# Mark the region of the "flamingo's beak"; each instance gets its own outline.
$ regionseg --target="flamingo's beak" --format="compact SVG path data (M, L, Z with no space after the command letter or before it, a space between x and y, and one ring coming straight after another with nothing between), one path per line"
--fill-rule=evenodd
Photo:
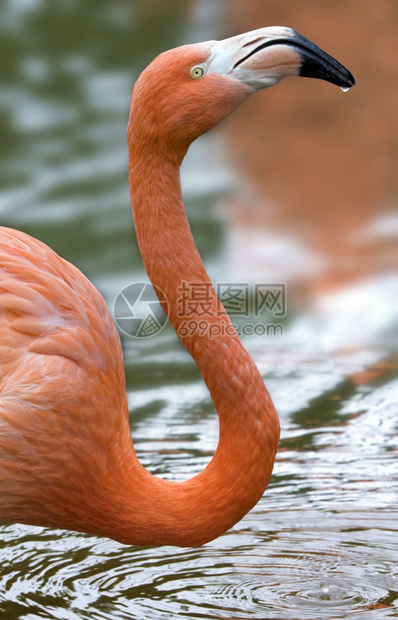
M352 74L340 63L302 35L289 28L281 27L272 27L257 30L217 42L213 47L209 62L208 72L221 72L248 85L255 90L259 90L275 84L285 77L291 75L321 79L340 86L343 90L348 89L356 83Z

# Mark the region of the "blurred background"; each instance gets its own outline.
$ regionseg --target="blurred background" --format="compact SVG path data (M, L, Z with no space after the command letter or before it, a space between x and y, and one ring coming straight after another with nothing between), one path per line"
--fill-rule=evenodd
M397 480L398 187L397 176L398 130L398 6L395 0L301 0L0 0L0 224L31 233L78 266L106 297L110 310L120 289L145 277L135 239L128 191L126 134L131 88L140 72L160 51L189 42L220 38L268 25L287 25L299 31L351 69L358 83L348 94L322 81L286 79L277 87L260 93L192 147L182 167L183 194L195 239L213 282L288 283L288 312L282 337L245 339L245 344L257 362L281 416L282 440L274 477L265 497L238 529L199 551L138 551L80 535L14 526L1 528L0 608L16 618L49 617L88 618L97 617L181 617L237 617L310 618L350 617L351 612L396 614L398 584L396 566ZM169 327L155 338L135 340L122 335L134 440L141 462L156 474L181 480L204 468L216 444L218 430L212 404L194 365ZM320 607L332 591L336 606ZM50 598L57 611L45 616ZM18 573L18 589L10 587ZM99 596L106 591L106 606Z
M313 0L298 3L270 0L244 3L232 2L231 19L245 31L264 21L272 23L288 23L330 52L353 72L358 84L346 97L337 90L313 81L299 85L293 80L286 80L280 89L271 90L251 100L232 121L229 136L239 168L255 187L261 200L269 204L267 210L251 205L251 215L256 226L294 236L314 258L313 271L303 269L297 276L308 282L311 290L323 290L388 272L396 272L398 264L397 237L398 222L397 199L398 194L397 157L398 119L396 112L398 92L397 40L398 7L392 0L383 0L377 5L367 0L361 3L360 12L355 1L338 0L332 3Z

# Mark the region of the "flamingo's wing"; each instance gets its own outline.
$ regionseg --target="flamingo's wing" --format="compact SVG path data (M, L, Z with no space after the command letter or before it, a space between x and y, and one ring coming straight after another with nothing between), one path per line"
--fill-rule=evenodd
M57 486L90 485L90 478L105 476L120 442L130 439L128 421L122 351L119 336L103 299L93 285L75 268L42 243L20 232L0 227L0 520L23 520L21 513L32 512L25 521L42 523L41 511L48 510L42 505L49 502Z

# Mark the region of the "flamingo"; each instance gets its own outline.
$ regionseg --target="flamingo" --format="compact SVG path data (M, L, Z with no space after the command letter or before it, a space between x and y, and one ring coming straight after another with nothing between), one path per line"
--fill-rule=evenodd
M219 442L212 460L201 473L184 482L167 481L148 472L138 460L132 442L129 424L122 350L118 332L101 295L83 274L46 245L22 232L4 227L0 229L0 361L0 521L68 529L111 538L125 544L195 546L208 542L232 527L259 501L270 479L279 438L278 417L257 367L241 343L211 284L195 245L183 205L179 177L179 168L191 142L212 128L256 91L275 85L285 76L305 76L323 79L348 90L355 82L348 70L300 34L286 27L263 28L223 40L187 45L162 53L142 72L133 89L128 127L130 191L137 237L145 268L153 284L164 292L172 325L197 365L210 392L219 417ZM181 288L205 283L209 292L205 333L184 333L180 304Z

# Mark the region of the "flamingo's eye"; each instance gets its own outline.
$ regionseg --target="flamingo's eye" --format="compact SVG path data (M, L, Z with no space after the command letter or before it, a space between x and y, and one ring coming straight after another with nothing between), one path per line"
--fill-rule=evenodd
M194 79L199 79L203 77L205 73L204 68L201 66L196 66L191 69L191 77Z

